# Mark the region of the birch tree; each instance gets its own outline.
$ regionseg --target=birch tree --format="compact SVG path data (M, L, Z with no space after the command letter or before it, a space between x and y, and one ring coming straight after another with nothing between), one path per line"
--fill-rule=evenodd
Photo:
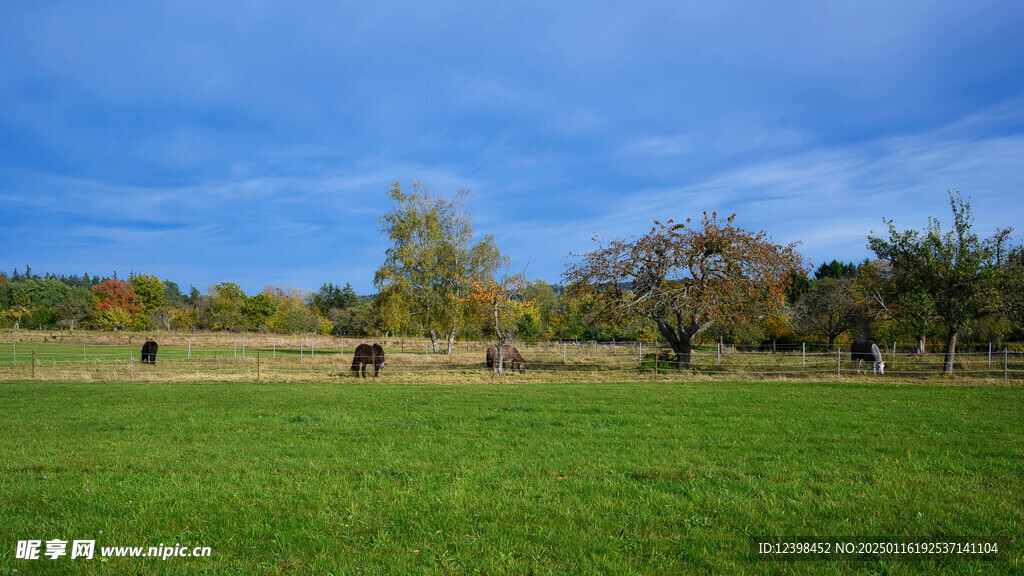
M414 181L404 190L399 182L393 182L388 194L395 205L393 209L380 218L381 231L387 235L392 244L386 252L385 262L375 272L375 284L380 293L390 298L401 297L407 302L409 312L429 334L434 352L439 353L439 333L447 337L448 353L452 352L455 336L462 319L463 305L470 294L465 278L477 276L494 264L490 260L497 251L493 237L488 236L473 245L472 219L466 208L469 191L460 191L450 200L432 195L420 182Z

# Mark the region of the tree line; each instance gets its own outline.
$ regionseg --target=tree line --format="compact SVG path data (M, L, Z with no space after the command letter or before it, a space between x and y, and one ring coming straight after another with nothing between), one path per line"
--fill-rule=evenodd
M316 292L272 286L250 296L232 282L215 283L203 293L193 286L186 295L172 280L132 272L127 280L113 277L36 275L27 266L24 273L0 274L0 328L209 331L423 336L430 338L435 352L451 351L457 338L505 341L568 340L626 340L668 343L681 367L689 366L693 346L714 342L736 345L818 343L831 348L857 337L912 343L915 352L945 351L945 371L951 372L956 348L991 341L1002 347L1024 339L1024 247L1011 244L1012 229L1003 229L984 239L974 232L970 203L958 193L949 193L954 223L948 230L934 217L924 230L902 230L887 220L888 234L865 238L875 257L858 263L835 260L812 268L793 244L777 245L765 231L753 232L735 226L735 215L725 218L706 213L698 220L656 222L646 235L604 241L589 253L574 255L558 284L526 279L525 269L516 273L491 234L475 238L465 190L448 197L434 195L415 180L408 187L395 181L387 192L394 206L380 218L380 230L391 243L374 275L375 295L357 295L349 284L324 283Z

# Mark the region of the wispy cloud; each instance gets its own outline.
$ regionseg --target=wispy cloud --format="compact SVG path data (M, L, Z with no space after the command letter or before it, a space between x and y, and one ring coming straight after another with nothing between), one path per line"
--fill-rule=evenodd
M23 266L71 273L137 269L201 287L224 280L239 281L251 292L268 283L314 288L324 281L351 282L360 292L372 291L372 271L384 254L377 220L389 207L385 192L391 181L418 179L439 195L469 188L477 234L495 233L502 248L533 275L557 280L568 253L592 250L591 237L645 233L653 220L699 218L702 211L736 212L741 226L770 231L779 242L800 240L811 259L865 257L864 236L887 217L908 228L948 213L947 189L972 194L979 231L1019 224L1024 151L1024 44L1018 40L1024 6L1005 0L940 5L933 2L814 4L786 0L761 6L729 0L709 4L521 3L258 3L241 7L225 2L120 4L101 2L0 5L0 242L0 270Z

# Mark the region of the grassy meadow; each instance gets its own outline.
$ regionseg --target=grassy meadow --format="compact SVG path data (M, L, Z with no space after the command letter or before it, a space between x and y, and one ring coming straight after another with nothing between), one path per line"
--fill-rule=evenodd
M492 384L409 383L394 375L373 382L150 382L0 381L0 573L35 574L842 574L1012 574L1024 572L1024 387L939 386L885 382L535 382L513 376ZM756 541L888 542L948 541L998 543L997 557L946 556L903 558L883 555L789 560L767 559L755 553ZM210 546L210 558L15 559L19 539L96 539L96 546Z
M163 333L154 335L160 344L156 366L140 364L141 346L148 336L142 333L15 331L0 331L0 381L31 380L130 382L263 381L332 382L347 374L355 345L370 339L332 336L281 336L254 334L223 334ZM773 379L871 381L874 376L856 374L848 352L825 351L814 345L789 347L774 353L728 347L720 351L714 346L694 349L692 370L680 372L674 368L672 352L666 348L637 343L543 342L516 344L528 361L528 373L519 380L534 382L560 381L593 382L712 379L717 380ZM1024 384L1024 352L962 351L957 354L954 377L940 376L943 359L941 352L919 355L885 349L885 379L949 385ZM481 383L492 380L483 360L487 342L458 341L452 354L430 352L427 339L388 338L377 340L385 346L387 358L386 374L404 382L427 383L436 382Z

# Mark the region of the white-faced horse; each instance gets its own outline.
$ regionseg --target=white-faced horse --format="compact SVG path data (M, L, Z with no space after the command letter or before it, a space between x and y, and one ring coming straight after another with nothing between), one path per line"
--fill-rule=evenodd
M851 358L858 374L860 373L862 364L865 361L873 363L873 369L875 374L884 374L885 363L884 363L881 352L877 344L869 340L858 339L853 341L851 349Z

